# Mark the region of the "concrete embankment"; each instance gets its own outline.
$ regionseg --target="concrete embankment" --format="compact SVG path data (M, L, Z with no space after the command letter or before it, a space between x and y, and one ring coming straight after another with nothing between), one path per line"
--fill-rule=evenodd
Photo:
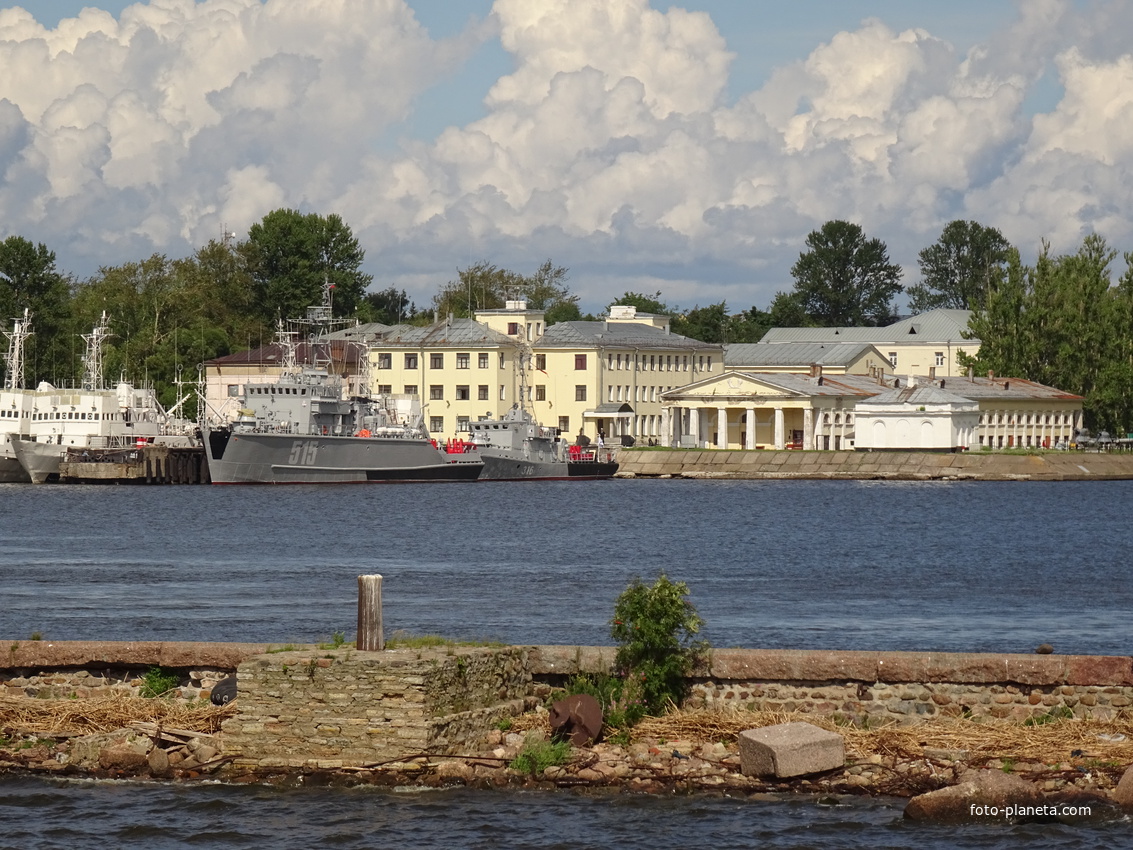
M686 450L623 449L619 453L619 477L639 478L748 479L950 480L1028 481L1103 480L1133 479L1133 453L1063 452L1020 454L989 452L953 453L913 452Z

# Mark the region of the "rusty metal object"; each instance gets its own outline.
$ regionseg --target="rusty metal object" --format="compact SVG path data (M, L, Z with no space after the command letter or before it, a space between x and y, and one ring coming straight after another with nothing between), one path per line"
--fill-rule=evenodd
M556 702L550 708L550 722L553 738L568 738L575 747L586 746L597 741L601 733L603 725L603 714L600 706L593 696L578 693Z

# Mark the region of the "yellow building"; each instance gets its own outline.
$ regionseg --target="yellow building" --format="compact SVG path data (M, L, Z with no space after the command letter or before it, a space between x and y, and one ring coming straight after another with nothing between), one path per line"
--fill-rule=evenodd
M869 343L881 351L888 361L884 368L886 372L910 375L928 375L932 369L937 377L960 376L966 371L958 364L958 354L962 351L972 356L978 355L980 343L979 339L964 339L972 312L966 310L937 309L882 327L806 328L773 328L766 333L761 342L768 344L801 343Z
M453 438L467 429L469 422L482 418L497 418L517 402L520 378L517 366L527 331L525 325L510 336L472 319L450 317L427 327L395 326L369 345L370 392L390 396L403 396L419 399L429 431L437 439Z
M546 425L556 426L568 437L582 433L595 441L600 435L609 443L621 443L624 436L637 442L660 441L663 435L662 393L723 371L723 348L669 332L667 318L637 313L630 307L615 307L611 311L611 320L563 322L552 326L532 344L531 407L537 419Z

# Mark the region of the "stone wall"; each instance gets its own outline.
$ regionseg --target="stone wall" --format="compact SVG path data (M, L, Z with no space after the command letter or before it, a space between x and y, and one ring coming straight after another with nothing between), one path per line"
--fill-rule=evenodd
M713 650L704 668L692 679L690 704L722 709L731 708L770 711L795 711L839 717L859 725L895 721L904 725L935 716L1023 720L1049 715L1110 719L1133 706L1133 657L959 653L853 652L782 650ZM614 653L611 648L539 647L531 663L535 679L561 685L577 672L609 670Z
M947 453L910 452L728 450L668 450L620 449L618 477L660 477L770 479L964 480L1096 480L1133 478L1133 452L1051 452L1030 455L993 452Z
M334 651L273 653L249 659L238 667L239 715L223 724L224 753L236 756L236 765L254 768L287 767L333 768L396 761L423 753L448 755L475 750L502 719L523 713L531 682L526 648L459 648L427 650L398 649L381 652Z

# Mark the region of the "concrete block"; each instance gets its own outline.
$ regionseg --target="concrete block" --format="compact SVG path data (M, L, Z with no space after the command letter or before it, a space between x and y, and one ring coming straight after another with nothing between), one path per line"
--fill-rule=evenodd
M739 736L741 771L744 775L759 776L790 777L826 771L842 767L845 761L844 740L841 736L804 722L794 722L744 731Z

